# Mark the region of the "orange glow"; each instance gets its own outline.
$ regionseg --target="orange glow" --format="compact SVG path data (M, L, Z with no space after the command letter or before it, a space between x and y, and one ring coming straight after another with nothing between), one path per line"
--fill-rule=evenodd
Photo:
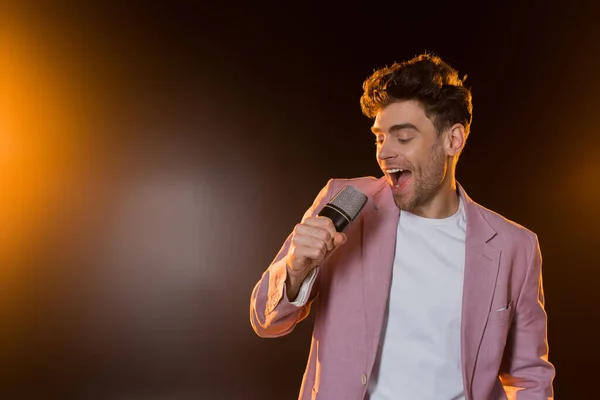
M576 197L575 200L585 210L592 214L598 216L598 204L600 204L600 186L599 182L600 172L600 161L596 153L597 145L589 144L591 145L578 149L578 159L574 161L575 168L572 169L577 171L572 180L573 184L571 193Z
M51 58L40 35L22 24L19 19L4 15L0 27L0 259L6 262L6 256L10 260L18 253L23 252L51 206L59 197L60 178L65 178L64 174L70 151L74 108L67 102L68 92L66 82L53 67ZM8 267L3 263L2 272Z

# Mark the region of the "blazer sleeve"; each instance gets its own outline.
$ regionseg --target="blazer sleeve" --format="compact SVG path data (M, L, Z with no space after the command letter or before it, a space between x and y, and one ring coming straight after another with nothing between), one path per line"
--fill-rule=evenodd
M511 399L524 400L553 400L553 389L552 384L555 374L555 370L552 364L548 361L547 322L547 315L544 308L545 304L541 270L542 259L537 236L534 235L533 245L530 253L528 267L523 286L516 304L515 314L507 342L502 367L500 373L500 379Z
M317 276L309 287L310 296L307 303L300 306L292 304L287 297L285 284L287 275L286 258L290 245L292 234L290 234L273 261L253 289L250 301L250 322L255 332L262 337L277 337L285 335L291 332L297 324L308 316L311 305L318 293L319 271L317 266ZM302 221L312 216L316 216L323 206L330 201L335 193L335 180L331 179L320 192L309 209L304 214Z

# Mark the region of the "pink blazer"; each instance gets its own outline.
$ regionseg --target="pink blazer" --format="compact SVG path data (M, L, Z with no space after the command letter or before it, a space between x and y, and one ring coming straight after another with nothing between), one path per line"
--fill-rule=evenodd
M345 185L352 185L370 197L359 216L347 229L347 242L319 267L308 304L298 308L288 301L285 289L286 270L285 259L290 243L289 237L274 260L255 287L251 296L250 319L255 332L262 337L279 337L288 333L314 309L314 327L309 357L300 392L300 400L364 400L376 357L391 279L399 213L385 178L368 177L349 180L331 180L321 191L304 217L313 216ZM539 400L553 399L552 383L555 372L547 357L546 320L541 274L541 257L536 234L473 202L459 185L467 216L466 247L461 332L461 351L464 388L467 400L498 400L502 399Z

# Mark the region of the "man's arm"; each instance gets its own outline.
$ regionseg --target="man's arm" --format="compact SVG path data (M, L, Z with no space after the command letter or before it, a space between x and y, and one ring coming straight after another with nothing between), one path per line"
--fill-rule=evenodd
M299 288L295 287L292 294L293 298L288 298L286 279L290 288L286 263L287 256L291 246L292 235L290 234L272 263L264 273L252 292L250 307L250 321L255 332L262 337L277 337L285 335L292 331L298 322L306 318L310 311L310 307L318 292L318 267L313 274L308 275L302 291L311 294L300 303L293 303ZM330 180L317 196L312 205L303 216L302 220L316 216L323 206L333 197L335 184L334 180Z
M537 237L534 236L527 272L522 289L516 304L515 313L504 354L500 377L509 394L514 393L510 398L521 400L544 400L553 399L553 390L552 383L555 373L554 367L548 360L547 323L547 317L544 307L545 302L542 281L541 268L542 260Z

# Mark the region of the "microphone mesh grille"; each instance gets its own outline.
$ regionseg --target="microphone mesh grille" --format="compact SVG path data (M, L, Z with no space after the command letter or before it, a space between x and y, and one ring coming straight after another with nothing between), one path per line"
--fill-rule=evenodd
M345 186L338 192L330 202L332 204L338 207L348 214L348 215L352 221L356 217L368 199L366 195L358 190L351 186Z

